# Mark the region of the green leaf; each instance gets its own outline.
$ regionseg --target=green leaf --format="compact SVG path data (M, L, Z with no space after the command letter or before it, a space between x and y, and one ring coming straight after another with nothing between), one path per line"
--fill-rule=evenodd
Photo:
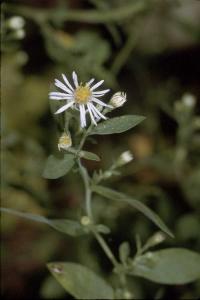
M44 223L63 233L67 234L71 236L78 236L84 234L86 233L80 223L75 221L64 219L50 219L43 217L45 216L30 214L32 213L25 213L11 209L7 208L0 208L0 211L8 213L21 217L34 221L42 223Z
M184 284L189 283L195 280L200 278L200 255L192 251L182 248L171 248L153 252L149 252L137 258L134 263L132 274L138 276L143 277L152 281L163 284Z
M90 133L90 135L98 134L99 135L113 134L117 133L121 133L126 131L134 127L145 119L145 117L137 115L124 115L126 116L117 117L110 119L107 120L100 123L95 127L93 129Z
M130 254L130 247L128 242L124 242L120 245L119 249L119 253L120 261L124 264L126 264L128 258Z
M95 192L109 199L116 201L120 201L125 202L129 204L141 212L147 217L162 230L166 233L171 237L174 237L173 234L164 223L159 216L155 213L143 203L124 194L113 190L109 188L101 186L93 186L92 189Z
M74 159L74 155L70 154L65 154L63 158L61 159L59 159L52 155L49 156L46 162L45 169L44 167L43 177L49 179L55 179L63 176L69 172L73 166L75 162Z
M86 267L79 264L73 263L54 262L47 264L47 266L51 273L67 292L77 299L113 299L114 293L112 287L108 284L100 277L92 271Z
M80 157L88 160L99 161L100 161L99 155L98 157L96 154L95 154L91 152L85 151L80 151L79 156Z

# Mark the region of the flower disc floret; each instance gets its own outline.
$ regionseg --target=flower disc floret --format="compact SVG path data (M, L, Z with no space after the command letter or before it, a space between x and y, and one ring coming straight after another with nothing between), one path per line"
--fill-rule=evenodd
M87 104L90 99L92 93L91 92L88 86L79 86L75 91L74 96L75 94L75 102L81 104Z

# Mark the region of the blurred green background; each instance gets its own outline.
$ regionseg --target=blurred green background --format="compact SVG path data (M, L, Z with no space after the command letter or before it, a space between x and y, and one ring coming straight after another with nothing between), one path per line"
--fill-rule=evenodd
M58 180L46 180L42 178L42 172L46 157L52 152L57 153L57 141L63 129L52 115L48 98L54 78L59 78L61 73L71 76L73 69L78 73L82 81L88 80L92 77L105 80L105 85L113 90L110 96L119 90L127 92L128 101L122 108L115 111L111 115L134 114L146 115L146 120L127 134L100 137L88 144L88 149L98 154L102 159L101 163L84 162L91 173L96 169L105 168L124 150L131 149L135 159L128 167L124 167L120 176L110 179L110 185L128 193L146 204L156 211L175 234L175 240L167 239L163 246L184 247L196 251L200 250L200 126L199 107L200 87L200 2L194 0L36 0L4 1L2 8L2 27L1 31L2 49L1 103L2 153L2 206L32 213L59 218L79 218L82 212L83 200L82 186L76 173ZM2 293L5 298L20 299L53 298L72 299L50 276L45 266L47 262L55 260L72 261L81 263L107 276L111 276L111 265L96 242L92 237L70 238L44 225L2 213L1 220L2 243L1 250ZM116 254L120 243L126 240L130 242L133 254L135 250L135 234L139 233L143 242L157 230L144 216L124 205L101 200L92 204L98 221L108 225L113 233L107 236L107 241ZM200 293L200 282L179 286L164 286L148 282L143 279L130 278L130 287L138 299L197 299Z

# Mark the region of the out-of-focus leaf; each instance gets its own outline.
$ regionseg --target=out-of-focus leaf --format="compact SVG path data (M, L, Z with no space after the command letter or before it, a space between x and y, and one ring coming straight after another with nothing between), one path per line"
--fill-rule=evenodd
M40 294L43 299L58 299L63 298L65 292L62 288L60 284L55 280L55 278L50 275L44 282L40 291Z
M134 263L132 274L134 275L143 277L152 281L157 282L163 284L184 284L189 283L200 278L200 256L198 253L182 248L172 248L170 249L165 249L158 251L153 252L149 252L137 258Z
M200 221L198 217L194 214L188 214L184 215L177 221L176 228L177 235L180 239L185 240L192 238L195 239L195 238L200 239L199 231L200 225Z
M94 192L95 192L107 198L112 200L117 201L125 202L129 204L141 212L155 224L162 230L166 233L171 237L173 237L173 235L172 233L160 218L160 217L149 208L141 202L126 195L122 193L120 193L109 188L101 186L93 186L92 188Z
M130 247L128 242L124 242L120 245L119 250L119 255L120 259L123 264L126 264L127 260L128 256L129 258L130 252Z
M127 115L125 116L117 117L110 119L107 120L100 123L95 127L93 129L90 134L91 135L97 134L100 135L105 135L110 134L121 133L126 131L134 127L144 120L145 118L146 117L135 115Z
M62 285L64 289L77 299L113 299L114 293L112 287L108 284L100 277L92 271L86 267L79 264L74 263L52 262L46 265L50 271L57 281Z
M99 161L100 161L100 160L99 156L94 153L86 151L80 151L79 155L80 157L88 160Z
M8 213L21 217L34 221L42 223L44 223L63 233L67 234L71 236L78 236L85 233L84 229L83 228L80 223L75 221L64 219L50 219L43 217L45 216L30 214L32 213L25 213L17 211L12 209L4 208L0 208L0 211Z
M65 154L63 158L61 159L59 159L52 155L49 156L46 162L45 169L44 167L43 177L49 179L56 179L63 176L69 172L73 166L75 162L74 159L74 155L70 154Z

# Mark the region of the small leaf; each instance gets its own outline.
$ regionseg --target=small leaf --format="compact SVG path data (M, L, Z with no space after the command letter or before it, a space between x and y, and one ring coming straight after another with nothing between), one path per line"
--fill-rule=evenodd
M114 293L112 287L108 284L100 277L92 271L86 267L79 264L73 263L54 262L47 264L47 266L51 273L67 292L77 299L113 299Z
M98 224L97 226L96 224L96 228L98 232L105 234L109 234L111 232L110 228L102 224Z
M100 161L99 155L98 157L96 154L95 154L91 152L85 151L80 151L79 156L80 157L88 160L99 161Z
M90 133L90 135L98 134L99 135L113 134L117 133L121 133L126 131L134 127L145 119L145 117L137 115L124 115L126 116L117 117L110 119L107 120L100 123L95 127L93 129Z
M164 249L159 251L149 252L137 258L134 263L132 274L138 276L143 277L152 281L163 284L184 284L189 283L200 278L200 255L192 251L182 248L172 248L168 249Z
M127 260L128 256L129 258L130 252L130 247L128 242L124 242L120 245L119 249L119 253L120 261L124 264L126 264Z
M69 172L73 166L75 162L74 161L74 155L70 154L65 154L63 158L61 159L59 159L52 155L49 156L46 162L45 169L44 167L43 177L49 179L55 179L63 176Z
M80 223L75 221L64 219L50 219L43 217L45 216L30 214L32 213L25 213L11 209L7 208L0 208L0 211L5 212L21 217L34 221L42 223L44 223L63 233L67 234L71 236L78 236L84 234L86 233Z
M141 212L147 217L162 230L166 233L171 237L173 237L173 235L172 233L160 218L160 217L144 204L143 203L124 194L113 190L109 188L101 186L93 186L92 189L95 192L109 199L116 201L120 201L125 202L129 204L134 207Z

